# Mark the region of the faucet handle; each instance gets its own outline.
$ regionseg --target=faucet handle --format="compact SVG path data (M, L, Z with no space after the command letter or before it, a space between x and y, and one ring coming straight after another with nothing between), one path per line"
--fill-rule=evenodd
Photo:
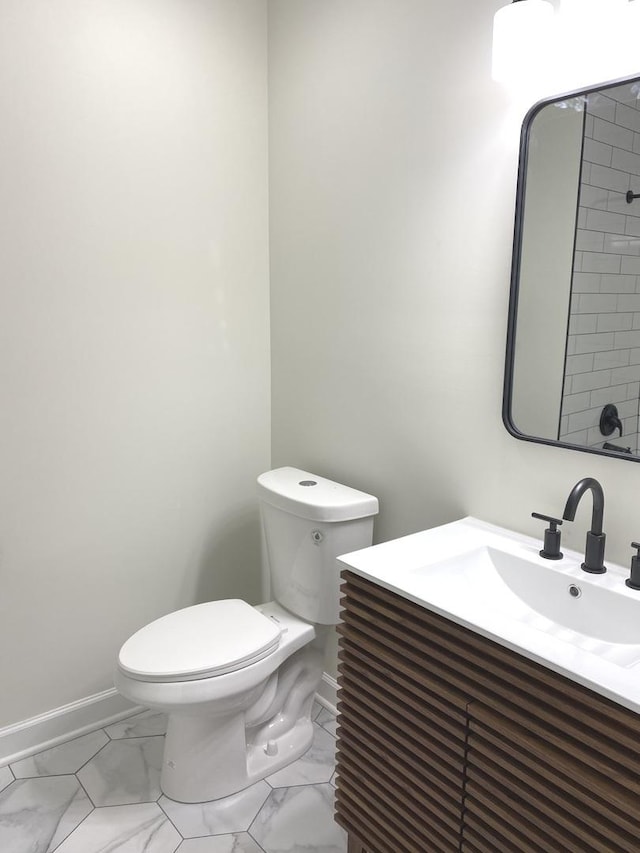
M531 517L548 522L550 526L544 531L544 547L539 553L542 558L553 560L557 560L562 559L563 555L560 549L561 539L561 532L557 528L562 525L563 521L557 518L534 512L532 512Z
M640 543L636 542L632 542L630 547L637 549L637 554L632 557L631 566L630 577L625 580L626 585L632 589L636 590L640 590Z
M533 518L546 521L555 526L562 525L563 521L564 520L542 514L536 512L532 512L531 514Z

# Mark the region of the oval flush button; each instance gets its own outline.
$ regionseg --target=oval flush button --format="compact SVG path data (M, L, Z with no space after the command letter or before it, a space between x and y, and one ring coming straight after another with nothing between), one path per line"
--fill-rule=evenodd
M302 480L304 481L299 481L299 485L300 485L304 487L309 487L317 485L317 481L309 480Z

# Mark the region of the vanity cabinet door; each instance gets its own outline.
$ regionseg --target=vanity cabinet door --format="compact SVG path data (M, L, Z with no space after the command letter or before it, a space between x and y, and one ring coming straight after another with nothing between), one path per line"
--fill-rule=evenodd
M345 607L340 635L337 821L362 844L353 853L571 853L640 853L640 716L529 659L347 571L344 577Z
M433 614L358 577L347 574L345 609L340 634L337 821L373 853L459 853L460 847L465 745L467 694L448 683L441 661L442 651L430 628Z
M636 853L640 848L638 772L631 769L628 750L616 744L616 731L603 732L604 750L594 750L585 739L582 725L548 723L546 734L524 713L509 711L508 715L477 702L469 705L469 731L462 853L539 853L544 850L572 853Z
M367 850L363 844L355 836L351 835L349 837L347 853L376 853L372 850Z

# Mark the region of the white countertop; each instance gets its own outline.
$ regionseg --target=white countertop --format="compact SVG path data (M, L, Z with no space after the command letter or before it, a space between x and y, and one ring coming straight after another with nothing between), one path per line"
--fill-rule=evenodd
M538 556L543 542L469 517L455 522L340 556L341 566L429 610L447 618L589 688L636 712L640 712L640 593L627 588L624 582L629 570L606 561L607 573L591 576L580 568L584 555L563 548L564 559L554 562ZM491 561L495 557L509 566L509 584L504 583ZM581 597L573 598L568 592L570 586L580 587Z

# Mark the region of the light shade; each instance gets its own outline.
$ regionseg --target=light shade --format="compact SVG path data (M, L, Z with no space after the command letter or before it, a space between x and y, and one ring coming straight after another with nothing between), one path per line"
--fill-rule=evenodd
M497 12L494 19L493 78L512 87L518 93L536 93L537 97L572 90L640 73L638 46L640 42L640 0L560 0L558 12L554 13L553 6L545 0L515 0Z
M628 4L628 0L561 0L560 9L560 14L570 14L574 15L578 18L594 15L600 16L605 15L609 15L617 10L624 10Z
M556 20L556 64L555 75L562 88L578 88L622 76L626 67L635 56L637 46L627 55L626 42L631 18L630 11L633 5L626 0L562 0Z
M545 0L516 0L509 5L498 10L494 16L492 77L495 81L508 82L521 72L523 76L531 73L531 69L538 67L545 59L545 48L548 48L552 30L554 13L553 6Z

